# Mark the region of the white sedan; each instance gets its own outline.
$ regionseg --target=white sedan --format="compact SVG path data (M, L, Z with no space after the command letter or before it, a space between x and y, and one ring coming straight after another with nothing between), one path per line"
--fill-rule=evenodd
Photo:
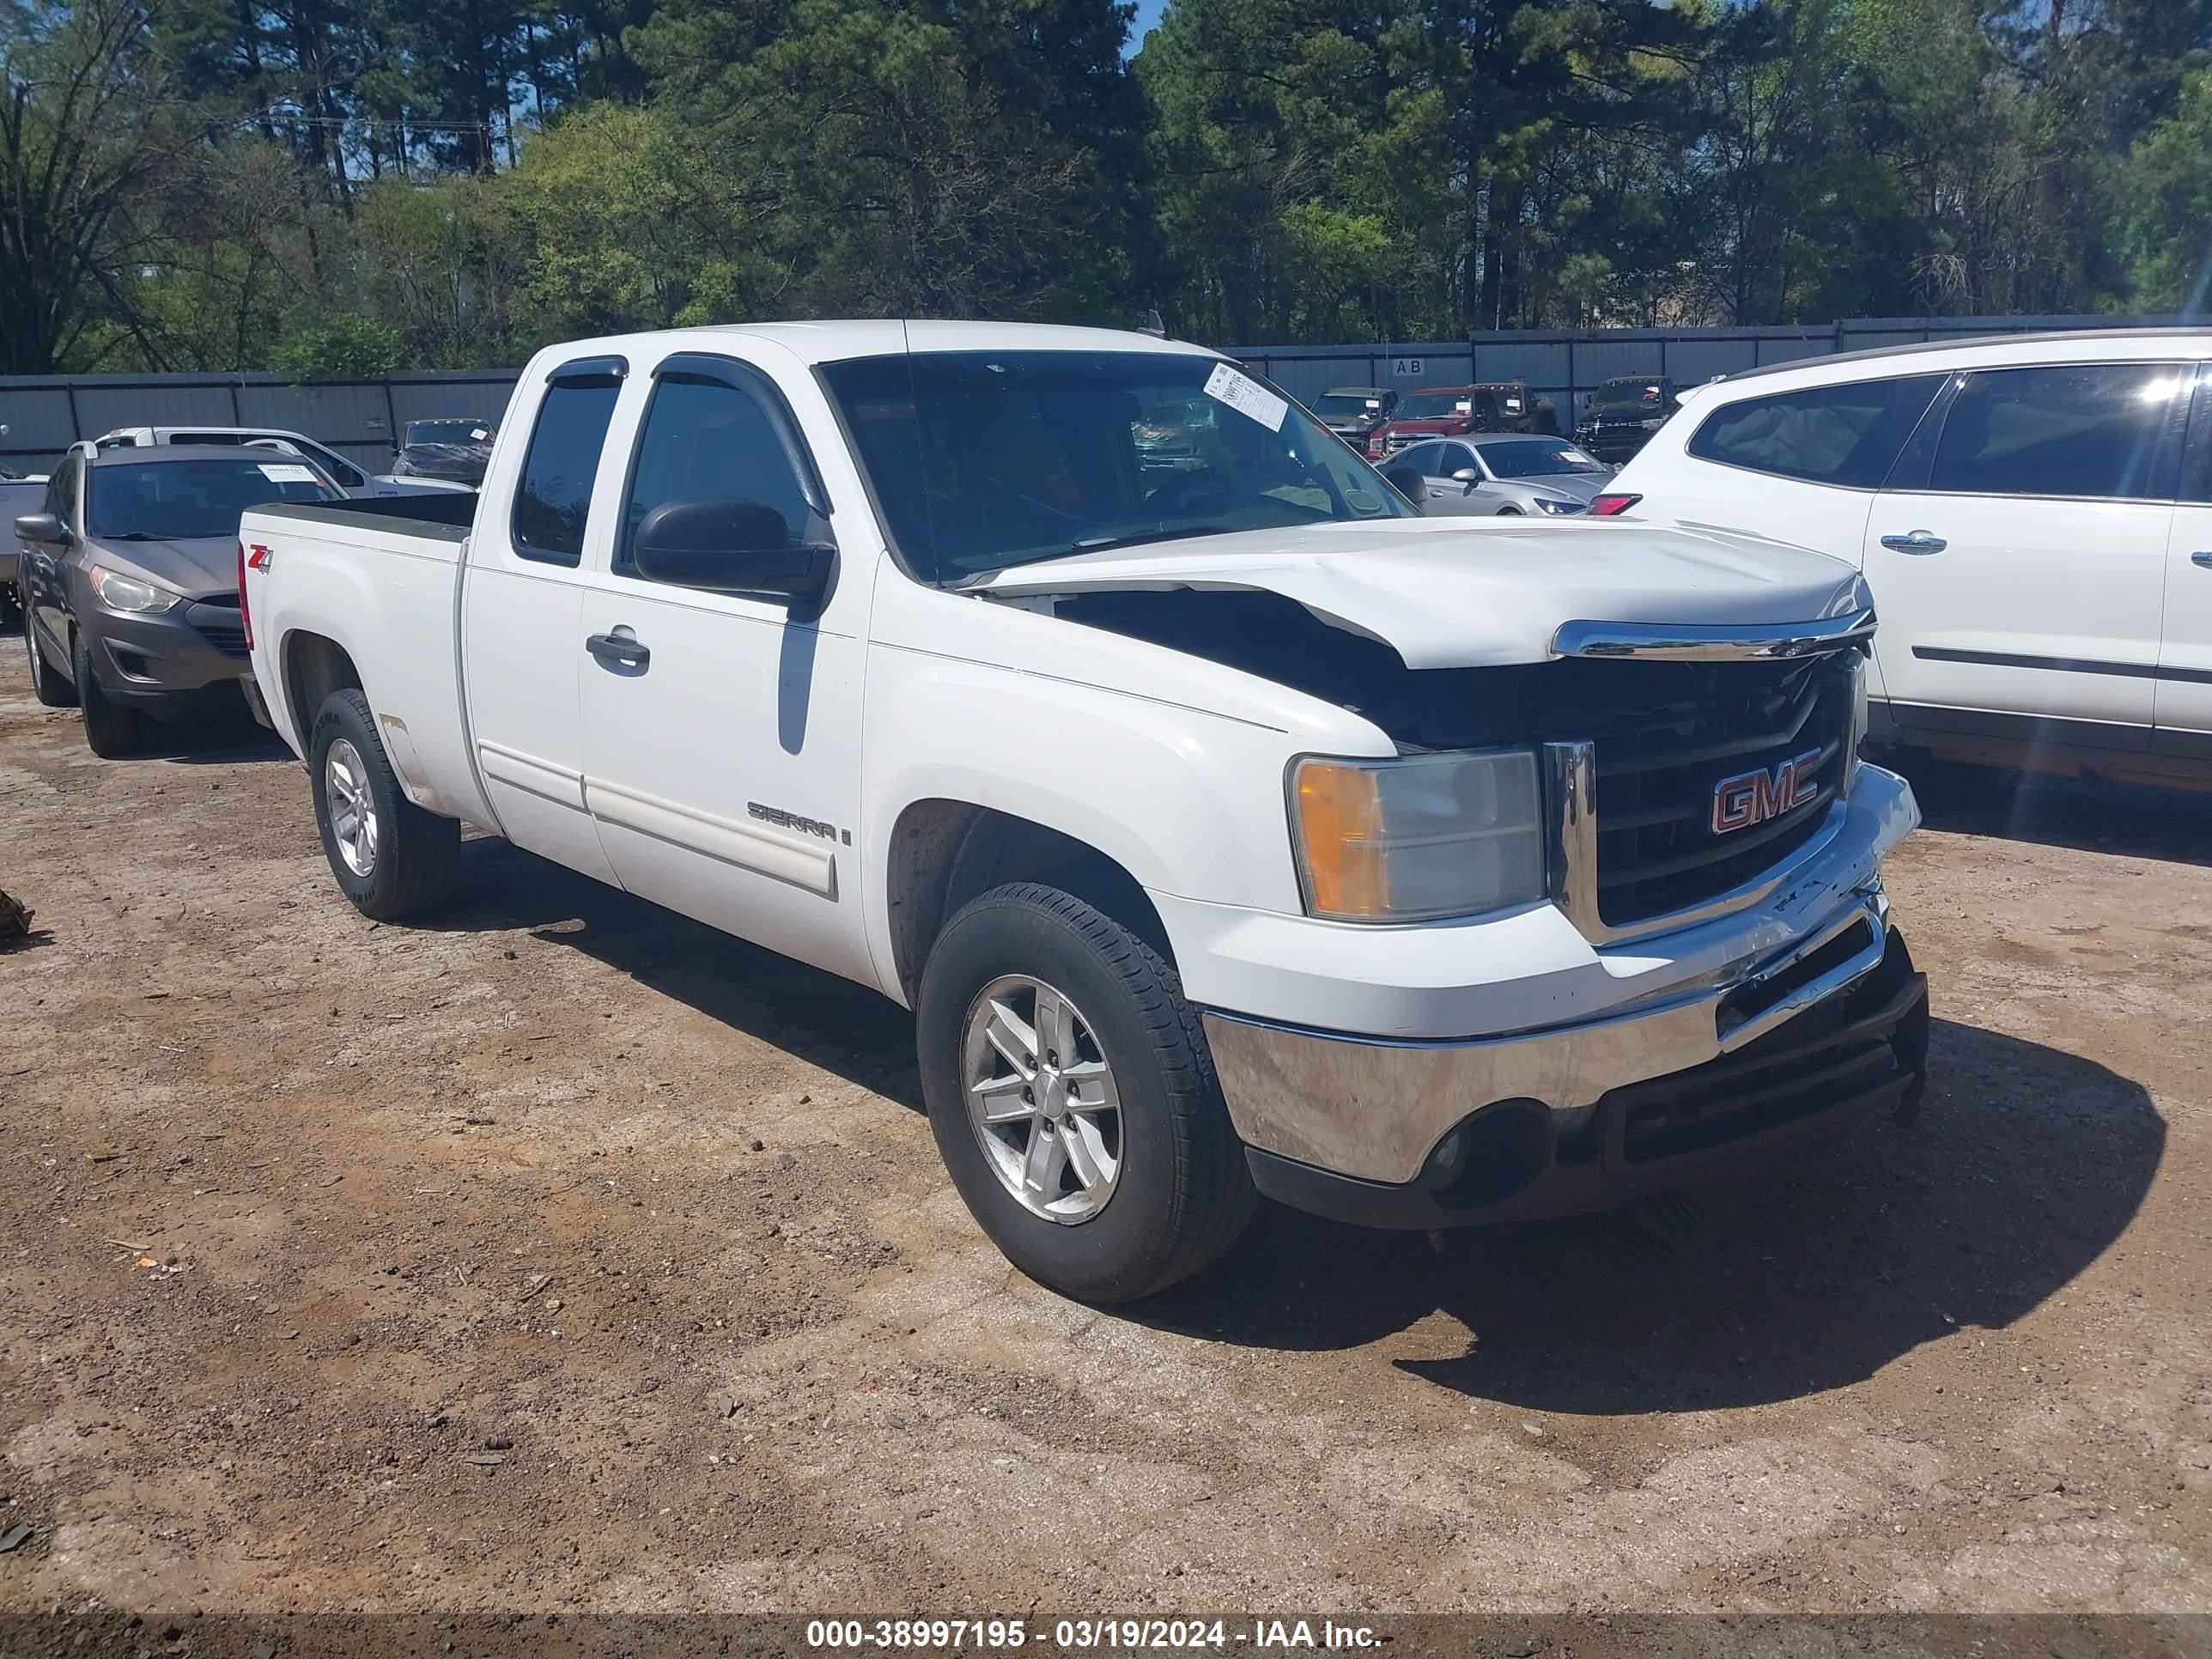
M1590 502L1613 477L1614 471L1571 441L1559 437L1501 433L1442 439L1412 445L1391 457L1382 469L1385 477L1429 516L1564 516L1587 514Z

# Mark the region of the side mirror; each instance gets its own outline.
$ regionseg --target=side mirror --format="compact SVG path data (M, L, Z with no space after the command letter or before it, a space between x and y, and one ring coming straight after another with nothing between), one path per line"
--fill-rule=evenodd
M21 542L55 546L67 546L70 541L70 533L56 515L46 512L19 516L15 520L15 532Z
M1462 468L1450 474L1452 481L1471 486L1483 482L1482 476L1473 468Z
M631 552L636 572L647 580L704 591L790 604L795 608L824 600L834 579L836 550L833 545L798 542L781 514L762 502L740 499L668 501L649 513L639 526Z

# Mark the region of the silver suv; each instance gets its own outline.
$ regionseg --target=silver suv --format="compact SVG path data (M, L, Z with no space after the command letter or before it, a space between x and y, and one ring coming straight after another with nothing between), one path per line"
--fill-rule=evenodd
M74 446L48 478L41 511L18 517L24 633L35 696L47 707L81 706L88 745L103 757L129 753L144 739L146 717L185 719L225 696L246 668L247 639L238 593L239 520L247 507L276 502L325 503L346 499L338 486L305 458L229 447L172 447L100 450L88 441Z

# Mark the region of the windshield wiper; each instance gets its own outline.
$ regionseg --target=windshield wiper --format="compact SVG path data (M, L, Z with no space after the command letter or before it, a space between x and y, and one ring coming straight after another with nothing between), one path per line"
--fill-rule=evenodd
M1059 557L1182 538L1233 533L1233 527L1218 525L1201 525L1191 526L1085 538L1074 543L1062 553L1048 556Z

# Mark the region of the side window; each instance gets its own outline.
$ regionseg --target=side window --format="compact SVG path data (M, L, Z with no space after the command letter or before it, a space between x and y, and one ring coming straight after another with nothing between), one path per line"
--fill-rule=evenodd
M1387 459L1384 465L1393 471L1411 469L1424 477L1434 476L1434 468L1442 447L1431 443L1408 446Z
M78 516L76 508L76 481L83 468L81 458L72 453L64 458L50 474L41 507L41 511L53 515L64 525L73 529L77 528Z
M1868 489L1879 488L1946 377L1938 374L1820 387L1732 402L1716 409L1689 441L1688 453L1699 459L1814 482Z
M340 488L349 490L362 487L366 482L366 475L331 451L319 446L308 446L309 453L320 463Z
M2155 475L2168 414L2184 372L2172 364L2060 366L1974 372L1951 404L1936 451L1927 488L1940 492L2128 499L2167 498Z
M637 576L632 550L642 533L681 514L687 525L714 526L734 551L828 541L828 524L813 507L802 470L807 464L781 409L763 392L731 382L750 380L750 372L732 363L727 381L715 377L722 369L662 370L640 431L613 569Z
M1480 471L1472 450L1464 444L1443 444L1437 447L1433 476L1448 480L1464 469Z
M2191 502L2212 504L2212 374L2200 373L2179 492L2181 500Z
M580 562L593 483L620 386L619 375L608 373L552 380L541 400L517 490L512 520L514 551L525 559L574 567Z

